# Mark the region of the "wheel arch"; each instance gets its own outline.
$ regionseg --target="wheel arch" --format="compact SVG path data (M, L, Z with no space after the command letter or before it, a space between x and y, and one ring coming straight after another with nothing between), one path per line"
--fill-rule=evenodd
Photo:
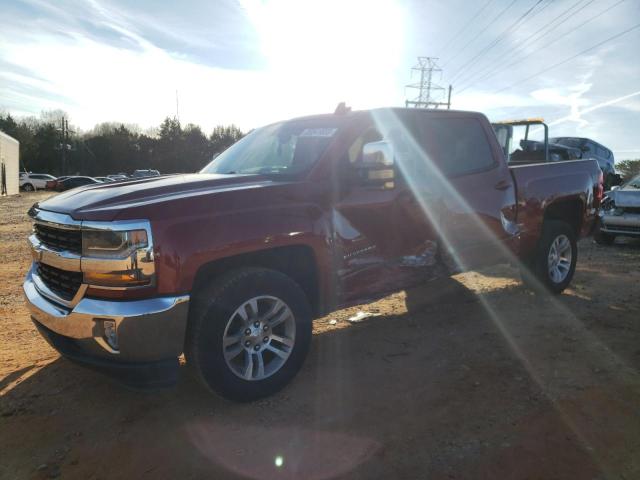
M580 198L572 198L568 199L562 199L555 201L546 207L545 210L543 220L543 224L549 220L563 221L570 225L574 231L577 237L579 237L584 221L584 201Z
M287 245L289 246L276 247L249 252L214 260L201 265L195 275L193 283L192 294L197 295L199 290L211 280L230 270L246 267L259 267L274 270L288 276L300 286L306 295L314 315L318 315L322 312L323 298L320 285L319 270L317 259L312 247L305 245Z

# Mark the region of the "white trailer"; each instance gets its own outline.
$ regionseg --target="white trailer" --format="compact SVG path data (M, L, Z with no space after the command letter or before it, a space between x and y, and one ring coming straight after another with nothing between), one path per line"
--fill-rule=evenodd
M0 130L0 193L10 195L19 194L19 142Z

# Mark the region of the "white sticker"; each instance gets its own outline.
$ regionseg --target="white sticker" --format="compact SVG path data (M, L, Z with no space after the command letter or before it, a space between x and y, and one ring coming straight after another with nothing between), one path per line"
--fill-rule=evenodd
M332 137L338 129L336 128L308 128L303 130L299 136L300 137Z

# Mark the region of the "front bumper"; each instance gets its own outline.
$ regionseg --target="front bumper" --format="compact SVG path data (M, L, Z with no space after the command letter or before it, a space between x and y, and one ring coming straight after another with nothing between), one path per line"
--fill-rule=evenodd
M609 214L605 212L600 212L600 231L610 234L630 236L640 236L640 214L634 213L624 213L617 215Z
M62 354L73 360L120 377L130 384L158 384L175 382L178 364L177 357L182 353L188 314L189 296L161 297L131 301L101 300L83 297L72 307L55 304L41 293L37 285L37 277L32 267L24 281L23 288L27 306L34 322L45 339ZM115 322L117 337L117 348L113 348L106 339L104 321Z

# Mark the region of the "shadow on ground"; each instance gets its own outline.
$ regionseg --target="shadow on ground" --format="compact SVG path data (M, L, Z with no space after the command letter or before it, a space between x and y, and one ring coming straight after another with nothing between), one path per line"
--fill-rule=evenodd
M554 302L573 312L592 311L592 290L551 300L534 296L517 285L479 295L452 279L407 292L407 312L377 316L353 325L341 318L337 328L315 335L311 354L296 381L281 393L253 404L233 404L206 392L184 371L177 388L150 394L132 392L61 358L25 378L2 398L0 438L3 459L0 476L4 478L263 478L327 479L332 478L503 478L606 478L610 475L640 476L640 430L638 385L633 371L627 376L608 370L610 357L593 355L600 337L579 327ZM592 365L603 367L604 373L593 373ZM632 334L636 342L640 338L637 327Z

